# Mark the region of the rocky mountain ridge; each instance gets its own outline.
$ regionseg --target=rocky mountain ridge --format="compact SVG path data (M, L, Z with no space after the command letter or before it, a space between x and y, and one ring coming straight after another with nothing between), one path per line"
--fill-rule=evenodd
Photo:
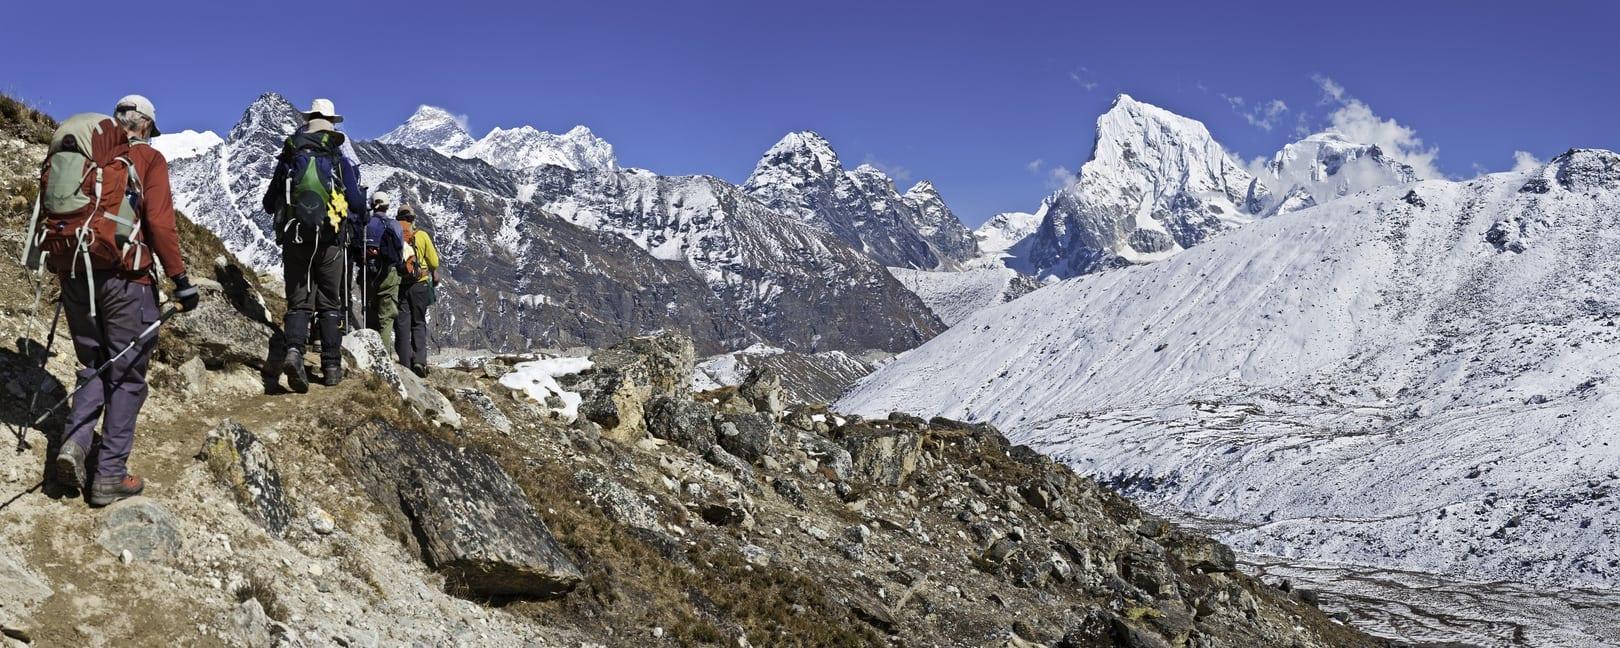
M707 353L761 342L808 351L831 349L896 351L914 346L942 328L926 307L879 266L826 233L763 207L727 183L709 177L667 177L606 163L581 165L511 163L502 168L467 155L447 156L433 148L453 146L464 133L445 111L424 109L385 139L411 144L356 143L366 185L391 191L423 212L422 225L439 239L449 277L433 328L444 345L519 349L605 343L607 338L667 328L689 332ZM274 272L280 254L268 235L269 219L258 208L282 137L297 126L296 109L273 92L255 100L220 148L173 165L177 200L255 269ZM546 147L504 149L512 159L531 159ZM589 139L588 131L575 131L566 137Z
M784 136L764 154L742 188L768 207L811 223L841 239L883 265L923 269L949 269L977 255L977 245L970 232L948 208L932 184L923 180L901 195L889 175L869 163L847 171L827 139L812 131L799 131Z

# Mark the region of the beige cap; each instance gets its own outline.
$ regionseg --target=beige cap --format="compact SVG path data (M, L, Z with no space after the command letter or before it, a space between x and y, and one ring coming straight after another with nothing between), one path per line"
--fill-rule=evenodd
M302 113L303 117L307 120L318 118L323 118L335 124L343 122L343 117L336 113L334 104L331 100L323 98L317 98L312 101L310 108Z
M154 107L151 101L142 95L132 94L121 98L115 105L115 113L132 110L146 117L152 124L150 136L155 137L161 134L157 124Z

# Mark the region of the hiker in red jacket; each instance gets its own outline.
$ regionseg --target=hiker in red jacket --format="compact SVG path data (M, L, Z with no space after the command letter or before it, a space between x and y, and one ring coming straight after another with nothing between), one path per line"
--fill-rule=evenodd
M174 282L181 311L193 310L198 305L198 292L188 279L178 237L166 158L147 143L158 131L153 104L140 94L118 100L113 118L127 134L130 144L128 158L134 172L127 194L140 220L140 242L158 263L132 271L127 263L111 269L86 269L76 258L60 276L61 299L79 363L78 381L81 388L72 400L52 472L57 486L77 490L86 484L88 465L95 468L89 484L89 504L100 507L142 493L143 480L127 471L138 415L148 395L147 370L157 337L137 338L160 317L156 279L160 271ZM134 342L134 346L98 376L96 370ZM99 438L95 435L98 418L102 426ZM137 258L135 266L145 265Z

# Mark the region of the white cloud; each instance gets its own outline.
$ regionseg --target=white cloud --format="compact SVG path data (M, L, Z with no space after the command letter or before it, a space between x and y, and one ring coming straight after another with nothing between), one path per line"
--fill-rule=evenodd
M1280 122L1281 118L1289 109L1286 103L1279 99L1274 99L1257 103L1250 108L1243 97L1218 93L1220 97L1227 101L1233 111L1241 116L1252 126L1268 132L1272 130L1275 125Z
M1049 190L1057 190L1067 187L1075 181L1076 177L1075 172L1062 165L1046 168L1044 159L1036 159L1026 164L1026 169L1033 175L1042 177Z
M1328 117L1330 127L1353 141L1377 145L1390 155L1412 166L1420 178L1441 178L1445 175L1437 168L1438 148L1426 146L1414 129L1378 115L1365 103L1348 95L1343 86L1322 75L1313 75L1313 79L1324 92L1324 103L1337 106Z
M1345 88L1330 78L1320 74L1313 74L1312 78L1324 92L1323 104L1345 101Z
M470 132L470 125L469 116L464 113L462 114L453 114L452 117L455 123L464 131Z
M872 154L867 154L862 162L878 169L898 183L905 183L910 182L913 176L912 172L909 168L899 165L891 165L878 160Z
M1539 168L1545 163L1531 153L1526 151L1518 150L1513 153L1514 164L1511 170L1513 172L1524 172L1534 170Z
M1099 84L1095 79L1095 75L1085 66L1081 66L1077 69L1069 72L1069 78L1083 89L1088 92L1096 89Z

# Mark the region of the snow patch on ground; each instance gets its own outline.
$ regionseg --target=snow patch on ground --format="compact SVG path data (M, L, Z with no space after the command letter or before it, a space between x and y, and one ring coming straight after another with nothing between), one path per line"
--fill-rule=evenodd
M591 368L593 364L588 358L564 357L521 362L513 367L513 371L501 377L500 384L506 387L523 393L567 421L574 421L583 397L578 393L565 390L555 381L559 377L576 374ZM561 402L561 406L555 406L553 397Z

